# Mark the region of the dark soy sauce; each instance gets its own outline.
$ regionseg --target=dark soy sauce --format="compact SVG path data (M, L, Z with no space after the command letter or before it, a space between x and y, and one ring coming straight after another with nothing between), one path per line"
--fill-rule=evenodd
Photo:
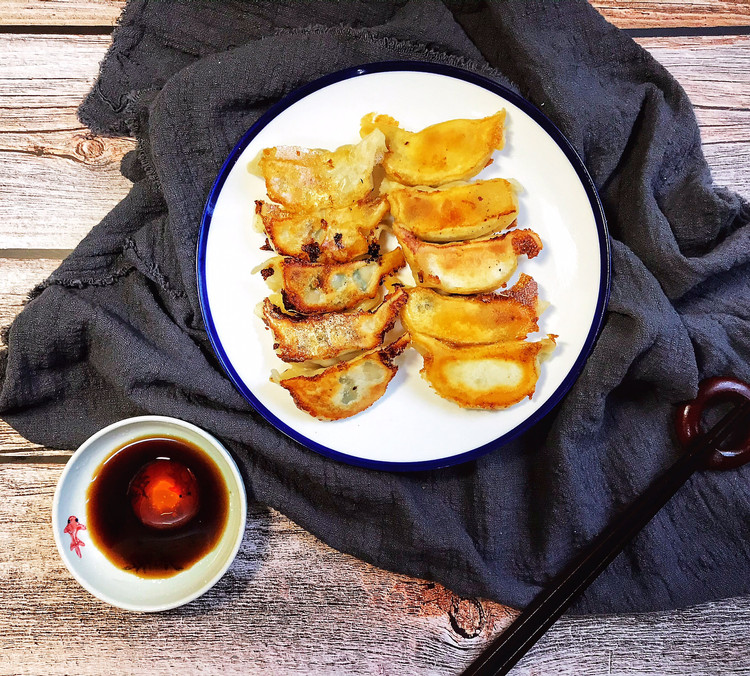
M93 542L115 566L146 578L167 578L187 569L213 549L220 539L227 523L229 499L227 488L219 470L205 452L193 444L181 439L162 437L135 440L120 448L102 464L87 490L87 509L88 531ZM161 529L146 525L135 515L129 494L130 483L143 467L160 459L167 459L183 465L188 468L196 480L200 500L198 510L188 522L171 528Z

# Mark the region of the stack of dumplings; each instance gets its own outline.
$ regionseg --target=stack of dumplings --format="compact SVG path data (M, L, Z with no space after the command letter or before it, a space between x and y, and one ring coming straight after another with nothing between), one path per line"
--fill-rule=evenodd
M533 258L542 250L541 238L532 230L515 228L519 208L513 180L498 179L470 181L504 145L505 110L485 118L448 120L416 132L405 131L393 117L372 113L361 119L360 142L331 151L284 146L264 149L255 162L271 201L256 201L256 216L267 238L265 247L277 254L258 269L274 293L260 304L260 315L273 336L276 355L292 366L281 374L274 372L271 379L288 390L298 408L321 420L338 420L357 414L381 398L397 371L396 359L412 344L423 356L422 374L439 395L465 408L496 409L508 407L534 394L542 360L554 349L554 335L532 343L525 338L538 329L538 317L544 306L538 298L536 281L524 273L510 290L495 294L515 273L520 255ZM416 286L403 286L396 275L408 263ZM399 245L386 252L383 247L384 233L393 233Z

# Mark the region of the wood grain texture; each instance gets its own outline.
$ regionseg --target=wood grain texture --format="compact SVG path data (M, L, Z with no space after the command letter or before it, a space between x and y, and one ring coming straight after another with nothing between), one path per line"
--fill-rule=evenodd
M50 25L59 26L66 25L89 26L114 26L125 4L125 0L2 0L0 7L0 25Z
M131 184L118 173L121 156L135 146L131 139L109 139L91 136L76 120L75 109L93 81L109 40L107 36L0 35L0 110L11 112L0 115L0 172L6 177L0 185L0 219L7 224L0 233L0 248L72 248L127 192ZM706 156L713 170L715 180L750 197L750 36L682 38L650 38L638 40L676 76L693 100L704 139ZM50 72L65 73L64 77L46 78Z
M592 0L592 4L611 22L622 28L734 26L750 24L750 8L745 0L659 0L655 1L641 0ZM48 25L113 26L125 4L125 0L4 0L0 6L0 25Z
M11 427L4 420L0 419L0 464L7 463L35 463L43 458L51 456L58 456L64 459L69 458L73 451L61 451L45 448L37 444L32 444Z
M0 530L0 608L0 674L96 674L115 668L118 673L173 674L177 663L181 673L456 674L513 619L515 612L489 601L459 598L438 585L384 572L328 547L277 513L252 504L242 549L227 575L207 594L186 607L155 615L139 615L111 608L88 595L71 578L56 553L50 520L52 495L62 467L56 464L21 465L0 464L0 491L8 498L0 502L0 522L14 526ZM596 618L564 618L516 668L514 674L565 674L585 676L610 673L669 674L740 674L750 659L750 647L737 639L750 623L750 599L725 601L674 613Z
M156 615L139 615L114 609L91 597L72 580L56 553L50 520L52 495L62 467L53 464L21 465L0 464L0 491L9 497L0 504L0 520L15 524L0 535L0 605L5 611L0 618L0 674L98 674L115 666L118 673L173 674L178 663L180 673L417 673L456 673L489 638L509 624L513 613L497 604L480 602L458 598L438 585L385 573L325 546L284 517L263 508L251 506L243 547L228 573L211 591L189 606Z
M44 280L59 265L61 261L40 258L26 259L4 258L0 257L0 328L8 326L23 307L29 290ZM35 461L41 457L58 456L64 460L70 456L70 451L53 451L27 441L4 421L0 419L0 463L13 461L18 462Z
M687 38L641 38L636 41L651 53L679 82L688 94L696 110L698 118L701 123L704 143L716 140L742 140L742 132L730 131L733 126L743 127L750 122L750 36L698 37ZM723 118L727 123L718 129L712 122ZM707 117L709 110L714 117Z
M750 5L744 0L592 0L591 4L609 21L620 28L667 28L723 26L742 26L750 24Z
M92 85L110 40L109 36L64 36L0 34L0 171L4 178L0 185L0 217L5 225L0 236L0 248L73 248L93 225L121 200L130 188L130 182L120 175L119 166L123 154L135 147L132 140L95 137L76 119L77 106Z
M750 36L728 36L723 37L661 38L644 38L638 40L682 85L694 106L702 137L704 154L709 165L715 182L729 187L750 199Z
M558 623L511 672L512 676L534 676L550 674L565 676L625 675L652 676L684 675L688 676L747 675L750 662L750 649L740 637L747 637L750 625L750 598L723 601L674 612L602 617L563 617Z
M69 452L52 450L31 444L0 420L0 523L14 525L0 530L0 652L0 674L97 674L116 666L117 673L172 674L178 662L183 673L269 673L456 674L511 622L516 611L490 601L459 597L439 585L383 571L331 549L281 515L256 505L251 506L245 538L240 554L225 578L209 593L191 605L155 616L135 615L105 606L78 587L57 557L50 525L52 494ZM528 675L549 673L588 676L607 673L669 674L742 674L750 656L748 647L734 639L750 627L750 599L737 599L672 613L602 618L563 618L512 673ZM20 309L27 289L51 273L59 260L0 260L0 317L10 317ZM71 630L85 641L70 641Z
M7 326L21 309L30 290L49 276L52 271L61 264L59 260L37 259L17 259L0 257L0 327Z
M252 505L243 549L226 577L208 594L187 607L154 616L136 615L113 609L93 599L75 583L54 551L49 510L55 485L69 451L55 451L32 445L0 420L0 574L0 674L175 673L282 673L451 674L458 673L515 615L509 608L482 600L460 598L438 585L387 573L331 549L276 512ZM0 34L0 267L0 327L20 310L27 291L54 270L60 260L25 257L1 249L70 249L126 192L130 184L118 174L119 159L133 141L91 138L75 119L75 108L92 83L109 41L109 36ZM748 674L750 649L737 638L747 636L750 625L750 599L737 599L672 613L596 618L563 618L512 673L517 674L662 674L669 675ZM680 80L696 106L706 154L716 179L750 196L750 37L639 39ZM622 27L750 24L750 4L743 0L706 2L594 2ZM112 25L123 3L118 0L0 0L0 23Z

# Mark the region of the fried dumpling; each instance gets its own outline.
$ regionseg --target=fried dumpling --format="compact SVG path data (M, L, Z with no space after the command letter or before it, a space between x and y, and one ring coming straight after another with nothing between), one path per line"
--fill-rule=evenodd
M394 220L408 229L424 241L443 242L472 239L502 230L511 224L518 216L518 204L514 184L504 179L491 179L437 189L409 187L393 190L387 194Z
M486 294L466 296L453 296L443 295L431 289L418 287L408 289L408 300L402 311L402 321L408 333L430 336L455 345L486 344L523 339L530 333L538 330L537 284L531 277L522 274L517 284L506 294Z
M294 257L311 262L340 262L349 261L372 252L377 242L377 226L388 211L388 203L385 199L363 200L343 207L318 209L310 212L291 212L276 204L256 200L256 212L262 220L264 228L274 249L280 254Z
M373 260L364 260L345 263L315 264L294 259L277 257L268 262L260 272L271 288L280 291L286 309L302 314L315 314L340 311L354 307L364 300L375 297L385 276L394 272L404 266L405 262L402 250L397 248Z
M355 312L347 313L337 312L307 316L292 316L285 313L267 298L263 305L263 320L273 333L275 342L274 347L278 356L285 362L300 362L308 360L325 360L335 358L350 352L370 350L382 344L386 333L393 327L406 300L406 293L399 289L388 296L378 308L371 312Z
M293 211L309 211L320 208L342 207L365 198L373 189L372 173L375 166L381 162L386 148L384 135L377 129L362 137L358 144L344 145L333 151L321 149L309 149L292 146L279 146L263 150L257 164L264 179L269 198Z
M439 395L465 408L478 409L503 409L533 395L540 373L540 364L555 348L554 335L535 342L511 341L486 345L452 346L434 338L423 335L412 335L412 343L423 356L424 364L421 373Z
M416 281L419 285L438 289L448 293L467 294L487 292L497 289L512 276L517 266L517 257L523 254L530 258L534 257L543 249L539 235L530 230L514 230L496 237L446 244L425 243L408 230L394 223L393 229Z
M472 177L489 164L492 152L503 148L505 111L501 110L493 116L479 119L455 119L433 125L418 132L408 132L401 128L396 120L386 115L368 114L361 121L361 136L366 137L374 130L380 130L385 136L388 150L382 162L387 176L405 185L414 186L420 185L435 186Z
M289 391L298 408L321 420L337 420L347 418L364 411L382 396L398 369L393 360L408 346L408 336L404 335L389 345L356 358L350 361L342 362L309 375L282 375L275 381ZM289 373L296 372L292 368Z

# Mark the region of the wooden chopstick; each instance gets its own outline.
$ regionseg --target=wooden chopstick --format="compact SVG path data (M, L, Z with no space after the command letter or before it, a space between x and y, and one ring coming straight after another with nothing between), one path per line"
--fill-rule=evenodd
M537 596L501 636L490 644L464 672L464 676L482 676L507 673L622 550L627 543L639 532L670 499L692 474L704 464L710 454L732 435L746 431L750 425L750 401L745 400L729 412L709 431L695 439L675 464L661 476L608 528L595 539L582 557L556 579L549 589Z

